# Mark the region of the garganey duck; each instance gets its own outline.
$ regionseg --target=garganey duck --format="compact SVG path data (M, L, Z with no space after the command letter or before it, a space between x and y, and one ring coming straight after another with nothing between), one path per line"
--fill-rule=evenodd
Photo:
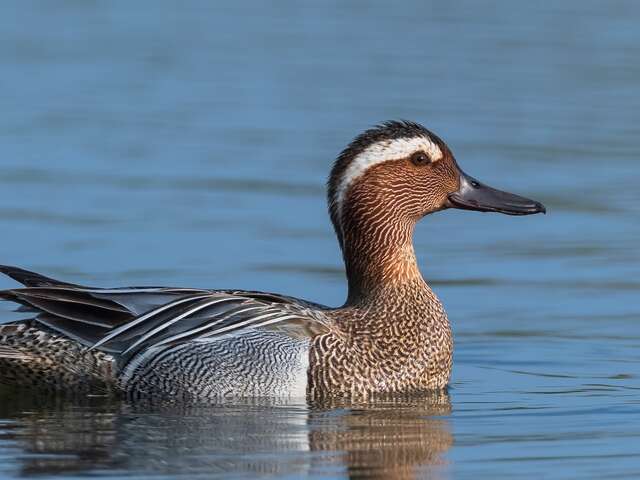
M445 388L450 378L453 345L450 325L442 305L419 272L412 241L415 224L427 214L450 208L519 215L546 212L542 203L488 187L463 172L445 142L418 123L391 121L361 133L337 158L328 181L329 212L343 254L348 282L348 295L344 306L335 309L283 295L250 291L173 288L90 288L59 281L14 267L0 267L1 271L25 286L0 292L0 298L21 304L20 310L35 312L33 319L0 326L0 380L6 383L56 390L83 392L106 389L135 397L202 399L224 396L334 396L361 397L376 393L406 393Z

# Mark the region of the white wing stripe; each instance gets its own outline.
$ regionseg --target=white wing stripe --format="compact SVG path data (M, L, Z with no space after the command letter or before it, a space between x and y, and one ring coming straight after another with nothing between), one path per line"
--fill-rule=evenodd
M212 294L198 296L185 298L166 304L143 315L115 329L108 335L93 345L89 350L90 351L95 349L108 342L121 334L147 320L155 315L180 304L195 300L206 298Z
M242 322L236 323L232 325L218 329L204 336L204 337L208 337L215 336L226 331L238 328L265 318L271 317L275 315L280 315L285 312L281 312L277 311L276 312L272 312L248 319ZM281 316L276 319L281 320Z
M206 290L190 288L153 287L127 288L115 288L111 289L101 288L81 288L61 287L52 286L43 288L56 289L88 293L103 294L116 294L139 293L165 293L172 294L170 293L191 292L195 293L198 292L206 292ZM208 293L213 293L213 291L209 291Z
M242 327L256 320L261 317L257 317L252 319L225 327L219 329L206 337L216 336L223 333L227 331ZM252 326L255 328L261 327L269 324L276 323L295 318L300 318L300 315L287 315L282 317L278 317L259 324Z
M122 354L126 354L127 353L145 341L157 333L167 328L173 324L197 312L213 305L231 301L236 301L240 299L234 297L227 297L220 299L215 299L195 307L172 319L162 324L148 332L125 350ZM254 307L251 309L259 308L261 307ZM250 310L250 309L241 310L241 311ZM234 313L240 313L239 311Z
M173 341L208 329L223 320L227 320L226 319L219 319L215 321L198 328L193 329L187 332L182 333L168 338L161 341L155 344L154 347L160 346ZM219 332L224 330L236 328L245 324L253 322L260 319L275 315L281 314L281 312L274 312L262 315L234 325L217 330L207 336L207 337L215 335Z

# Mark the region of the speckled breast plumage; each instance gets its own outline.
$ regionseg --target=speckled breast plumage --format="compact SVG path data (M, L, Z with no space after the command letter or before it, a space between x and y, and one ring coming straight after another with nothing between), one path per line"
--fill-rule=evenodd
M336 323L341 326L339 331L318 336L312 342L310 353L310 377L309 391L312 396L321 396L325 393L351 397L365 397L373 393L414 392L445 388L449 381L452 364L453 340L448 320L441 303L430 289L408 287L395 291L389 300L363 308L350 308L336 313ZM414 302L416 296L423 297L421 302Z

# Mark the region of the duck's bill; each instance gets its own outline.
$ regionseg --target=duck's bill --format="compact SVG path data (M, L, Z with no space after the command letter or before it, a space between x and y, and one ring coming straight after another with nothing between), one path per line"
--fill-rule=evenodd
M448 196L449 206L453 208L486 212L496 212L511 215L529 215L539 213L546 213L546 208L539 202L517 195L495 189L483 184L461 171L460 174L460 189Z

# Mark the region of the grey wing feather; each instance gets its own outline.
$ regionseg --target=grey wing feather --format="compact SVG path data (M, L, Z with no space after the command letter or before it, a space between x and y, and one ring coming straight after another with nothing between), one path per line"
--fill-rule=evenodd
M246 329L263 329L276 330L286 335L298 338L328 331L330 326L329 319L320 311L314 311L303 305L291 303L268 303L237 293L233 295L225 292L213 291L206 295L197 295L181 300L179 305L170 305L165 310L161 307L123 325L106 336L93 347L119 351L121 357L125 360L148 348L173 345L190 341L210 341L223 335L232 335Z
M326 307L290 297L269 293L234 290L211 290L161 287L133 287L112 289L90 288L59 281L31 272L13 267L0 266L1 272L22 283L27 287L0 291L0 298L20 303L24 309L37 312L36 320L48 328L92 348L116 354L125 359L146 348L192 341L210 341L222 335L231 335L240 330L262 328L276 331L295 338L312 336L328 330L331 322L322 312Z

